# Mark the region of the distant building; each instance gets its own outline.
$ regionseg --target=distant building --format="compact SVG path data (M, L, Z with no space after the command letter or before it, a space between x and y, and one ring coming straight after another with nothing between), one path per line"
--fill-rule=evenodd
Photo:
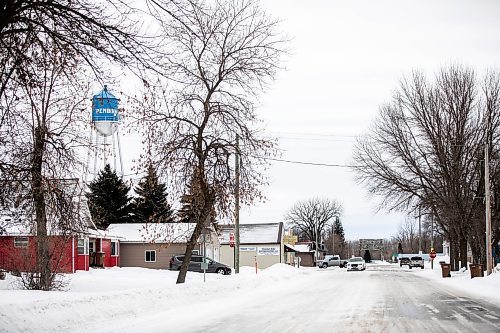
M370 253L371 259L374 260L383 260L383 254L384 248L383 243L383 239L359 239L359 251L358 256L364 257L363 256L367 249Z
M285 249L287 253L293 252L296 258L300 261L299 265L306 267L315 267L318 260L322 260L327 252L327 251L323 244L319 244L317 254L317 258L315 258L316 255L315 242L308 241L310 242L298 242L293 245L289 244L285 244Z
M195 223L128 223L124 224L111 224L105 232L120 237L120 267L139 267L157 269L168 269L170 260L172 256L185 253L186 249L187 243L191 237L196 225ZM197 243L192 253L202 255L205 249L206 256L219 262L219 244L218 237L214 229L210 228L204 244L200 238Z
M240 232L240 266L254 266L256 262L259 268L263 269L271 266L277 263L284 263L283 223L254 224L241 224L239 228ZM219 227L220 229L220 243L221 247L220 258L220 262L234 268L234 247L231 247L229 242L230 238L230 233L234 233L234 225L223 225Z

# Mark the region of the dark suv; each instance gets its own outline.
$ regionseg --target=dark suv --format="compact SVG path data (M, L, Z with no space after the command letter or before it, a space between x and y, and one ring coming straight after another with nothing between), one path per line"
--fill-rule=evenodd
M404 265L408 265L409 267L410 263L410 258L406 257L403 257L399 259L399 263L401 268Z
M205 259L208 264L206 271L208 273L215 273L227 275L231 275L231 268L228 266L221 263L215 261L207 257ZM196 272L203 272L201 265L203 261L203 256L196 255L192 255L191 260L189 264L188 270ZM169 270L180 270L182 264L184 260L184 255L176 255L171 258L169 264Z

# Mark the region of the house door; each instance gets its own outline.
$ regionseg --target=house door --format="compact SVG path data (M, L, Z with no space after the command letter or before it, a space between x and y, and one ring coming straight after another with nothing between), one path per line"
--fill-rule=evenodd
M90 266L95 266L95 259L96 245L96 241L95 239L91 239L90 241L89 239L89 250Z
M89 241L89 254L92 255L95 251L96 242L95 239L93 239Z
M214 247L214 251L213 256L214 254L213 260L214 260L218 262L220 262L220 260L219 247Z

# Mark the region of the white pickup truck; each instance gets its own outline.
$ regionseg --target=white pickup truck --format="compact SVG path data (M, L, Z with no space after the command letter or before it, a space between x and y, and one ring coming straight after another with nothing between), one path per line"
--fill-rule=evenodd
M338 266L341 268L343 268L347 262L346 260L342 260L339 255L326 255L324 259L317 262L317 266L320 268L325 268L334 266Z

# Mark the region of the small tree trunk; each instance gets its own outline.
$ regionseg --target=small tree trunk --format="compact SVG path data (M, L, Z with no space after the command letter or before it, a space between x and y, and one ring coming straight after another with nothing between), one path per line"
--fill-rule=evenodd
M459 254L459 249L458 242L459 244L457 237L455 233L450 233L450 259L451 269L456 272L459 268L458 262Z
M46 211L42 172L43 156L45 145L45 132L44 127L35 127L32 167L31 172L33 184L33 198L35 209L35 214L37 235L36 236L37 242L36 271L39 275L39 280L36 289L50 290L51 282L51 277L50 260L47 227Z
M467 268L467 238L463 236L461 236L460 239L460 263L460 268L464 268L463 267Z
M176 282L178 284L184 283L187 273L190 261L192 256L192 252L200 236L204 226L203 219L200 221L198 221L191 237L187 244L183 262Z

